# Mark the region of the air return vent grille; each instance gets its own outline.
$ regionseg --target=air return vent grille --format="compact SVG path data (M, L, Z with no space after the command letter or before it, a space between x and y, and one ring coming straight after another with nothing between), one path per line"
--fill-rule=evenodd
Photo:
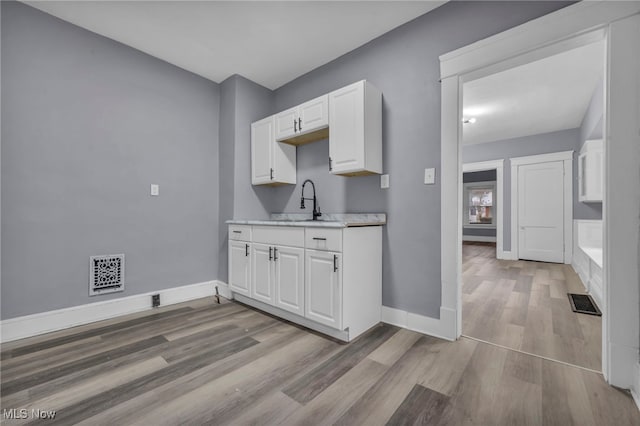
M124 291L124 254L116 255L90 256L90 271L89 294L91 296L101 294Z

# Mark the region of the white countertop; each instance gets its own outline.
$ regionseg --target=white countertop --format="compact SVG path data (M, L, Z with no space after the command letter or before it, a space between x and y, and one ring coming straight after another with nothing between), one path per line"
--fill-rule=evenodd
M386 214L382 213L364 214L323 214L317 221L312 221L308 214L292 213L279 213L277 214L272 214L270 219L257 220L247 219L241 219L227 220L226 224L249 225L276 226L318 227L329 228L340 228L360 226L380 226L386 224Z

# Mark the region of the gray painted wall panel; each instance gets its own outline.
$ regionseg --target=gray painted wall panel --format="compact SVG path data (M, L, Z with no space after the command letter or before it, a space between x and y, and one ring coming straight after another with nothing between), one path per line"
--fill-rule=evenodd
M218 251L219 255L218 278L224 282L228 282L228 226L225 221L233 218L235 191L234 179L228 177L233 177L235 173L235 116L236 94L236 80L233 76L220 84L220 113L219 136L219 211L218 234Z
M390 174L390 189L380 190L379 176L345 178L331 175L327 171L328 142L318 142L298 148L298 186L275 188L274 211L299 212L300 185L305 178L312 178L317 184L322 210L328 212L387 212L388 220L383 239L383 305L437 318L441 302L440 261L440 188L437 170L436 185L423 185L424 167L440 167L440 110L439 55L484 38L567 5L567 3L539 2L451 2L279 88L276 92L274 113L362 79L370 80L383 94L383 171Z
M128 47L72 25L17 2L2 2L2 287L2 319L216 279L218 254L217 243L218 197L218 136L219 94L218 85ZM126 253L126 292L88 297L88 263L90 255ZM160 184L160 197L150 197L150 183Z

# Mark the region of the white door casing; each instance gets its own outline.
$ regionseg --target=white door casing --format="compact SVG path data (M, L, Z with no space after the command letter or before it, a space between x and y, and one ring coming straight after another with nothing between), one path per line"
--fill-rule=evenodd
M518 167L518 218L518 255L520 259L560 263L564 262L564 170L562 161L522 165Z

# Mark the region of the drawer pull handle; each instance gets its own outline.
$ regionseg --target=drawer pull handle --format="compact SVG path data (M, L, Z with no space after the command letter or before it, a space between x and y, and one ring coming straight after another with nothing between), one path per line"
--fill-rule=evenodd
M337 272L338 268L337 263L338 258L337 255L334 255L333 258L333 271L336 272Z
M241 234L243 232L239 230L234 230L233 233Z
M313 237L313 240L324 241L326 241L326 238L322 237Z

